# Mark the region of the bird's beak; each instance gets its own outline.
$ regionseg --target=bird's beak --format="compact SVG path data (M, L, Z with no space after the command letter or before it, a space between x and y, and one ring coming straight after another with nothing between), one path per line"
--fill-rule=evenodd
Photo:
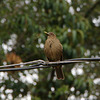
M49 33L45 31L43 32L47 35L49 35Z

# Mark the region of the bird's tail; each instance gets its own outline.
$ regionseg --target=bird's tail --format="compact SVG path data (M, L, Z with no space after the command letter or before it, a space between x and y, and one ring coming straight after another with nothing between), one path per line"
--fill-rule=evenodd
M58 79L64 79L63 71L62 70L62 66L57 66L56 68L55 66L56 74Z

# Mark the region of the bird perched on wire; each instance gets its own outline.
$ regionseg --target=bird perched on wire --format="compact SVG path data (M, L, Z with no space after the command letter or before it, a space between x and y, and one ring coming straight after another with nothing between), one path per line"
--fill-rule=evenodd
M47 58L50 62L61 61L63 57L63 49L62 45L58 39L57 39L55 34L52 32L47 32L49 33L45 32L48 37L46 41L45 42L44 51ZM60 65L55 67L54 67L56 72L57 78L60 79L64 79L64 77L62 69L62 65Z

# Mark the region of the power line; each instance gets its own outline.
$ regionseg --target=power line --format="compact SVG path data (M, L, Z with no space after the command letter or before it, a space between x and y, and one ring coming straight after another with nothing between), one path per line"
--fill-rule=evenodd
M26 62L17 64L13 64L0 66L0 69L4 68L8 68L21 65L25 65L32 64L45 62L42 60L36 60L34 61Z
M23 63L18 64L14 64L2 66L0 66L0 72L11 71L19 71L32 69L45 68L49 68L53 66L54 67L58 65L62 65L69 64L78 63L87 62L100 61L100 57L98 58L82 58L70 59L62 61L52 62L45 61L41 60L37 60ZM28 65L30 66L25 66L18 68L12 68L10 67L19 66L20 65ZM29 65L29 64L33 64L34 65Z
M42 66L38 64L35 65L27 66L26 66L18 68L10 68L4 69L0 69L0 72L13 71L18 71L27 70L40 68L48 68L50 66Z

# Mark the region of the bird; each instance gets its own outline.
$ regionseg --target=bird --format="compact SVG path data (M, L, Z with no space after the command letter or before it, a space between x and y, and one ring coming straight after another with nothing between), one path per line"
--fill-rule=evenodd
M63 49L62 45L58 39L57 39L56 35L52 32L45 32L47 36L47 40L45 42L44 48L44 52L47 58L50 62L62 61L63 57ZM62 65L58 65L54 67L54 68L56 72L57 79L59 79L63 80L64 78L63 70L62 69Z

